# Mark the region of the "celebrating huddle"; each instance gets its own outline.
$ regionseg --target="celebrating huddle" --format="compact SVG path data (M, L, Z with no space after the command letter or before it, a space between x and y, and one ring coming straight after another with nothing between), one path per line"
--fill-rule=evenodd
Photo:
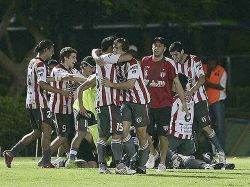
M146 170L154 168L157 158L159 162L156 172L164 172L166 167L179 168L183 167L187 168L208 169L218 169L222 168L233 169L234 165L226 164L225 154L217 139L214 130L210 127L211 123L208 108L206 92L204 86L205 76L200 59L196 56L186 54L181 42L173 42L168 49L173 60L164 56L167 49L166 42L163 37L155 37L152 44L152 55L143 57L141 62L129 53L129 43L127 39L110 36L102 40L100 49L92 49L92 54L81 63L82 73L74 68L77 58L77 51L69 46L60 50L60 63L53 68L49 76L44 62L50 60L54 52L54 44L48 40L41 41L35 48L37 55L28 65L27 78L27 90L26 107L29 112L33 131L25 136L13 147L3 153L6 166L10 168L13 159L26 145L41 137L42 157L38 164L42 168L54 168L56 163L51 161L51 157L61 146L67 155L67 158L63 165L67 168L86 167L79 164L78 155L80 145L83 139L88 140L97 149L98 157L98 163L89 167L99 167L99 173L106 174L112 173L107 164L107 145L111 144L112 155L116 174L146 174ZM194 158L195 148L193 123L195 122L204 131L210 141L216 147L219 162L201 161ZM69 135L72 115L74 115L75 136L71 141ZM96 122L98 131L98 137L95 144L93 140L93 134L90 129ZM56 130L57 136L51 143L51 137L53 126ZM86 94L89 89L95 90L94 95ZM159 146L155 146L155 139L159 139ZM133 129L135 133L131 133Z

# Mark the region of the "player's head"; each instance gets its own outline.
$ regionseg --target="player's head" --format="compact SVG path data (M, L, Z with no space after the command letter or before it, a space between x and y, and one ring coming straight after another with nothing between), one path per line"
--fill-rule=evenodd
M128 52L129 50L129 43L127 39L123 38L118 38L114 41L113 46L113 50L114 52L119 54L124 52Z
M113 50L113 43L116 38L117 40L117 37L113 35L114 36L110 36L103 39L101 43L101 48L103 52L112 52Z
M170 45L169 50L170 54L176 63L177 62L181 62L183 59L185 55L183 46L181 42L175 41L177 42L174 42Z
M186 86L188 82L187 76L185 74L179 73L178 72L178 76L183 89L185 90L186 88Z
M80 66L82 74L87 77L94 73L95 73L96 65L96 63L92 56L86 56L82 61Z
M60 54L60 58L63 64L64 64L70 68L73 68L75 63L76 63L77 59L76 60L77 52L77 51L71 47L65 47L61 49Z
M165 38L161 37L155 37L153 41L152 48L153 56L157 58L162 57L163 57L164 53L166 50L166 42Z
M138 48L134 45L130 45L129 48L128 53L132 55L134 58L138 58Z
M54 43L50 40L43 40L39 42L36 46L34 50L34 52L40 54L38 55L43 55L44 59L44 60L48 60L51 59L51 58L54 54Z

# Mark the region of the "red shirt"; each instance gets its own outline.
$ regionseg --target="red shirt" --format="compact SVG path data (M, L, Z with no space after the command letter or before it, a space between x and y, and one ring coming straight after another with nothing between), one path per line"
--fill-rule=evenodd
M141 65L145 82L146 82L147 85L152 76L153 72L156 70L159 63L164 63L161 67L156 74L148 87L149 92L151 97L150 107L153 108L171 107L173 102L172 90L173 80L177 75L177 71L173 60L166 57L164 61L162 62L156 62L152 60L152 56L147 56L142 59Z

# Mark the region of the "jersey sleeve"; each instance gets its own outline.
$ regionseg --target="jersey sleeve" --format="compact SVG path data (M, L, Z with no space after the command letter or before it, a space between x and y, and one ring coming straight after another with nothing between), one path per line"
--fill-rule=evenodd
M204 75L206 74L204 73L202 64L201 60L197 60L199 61L195 61L194 64L195 73L198 78L199 78Z
M178 73L177 72L176 64L172 61L169 61L169 70L168 74L169 72L168 76L170 80L172 80L176 77Z
M110 64L114 64L118 63L118 62L120 55L121 54L108 53L110 54L105 54L100 56L101 59L106 63Z
M129 80L130 79L139 79L139 64L137 63L135 64L133 64L129 66L128 75L127 79Z
M46 78L47 74L46 71L46 67L44 63L39 63L37 64L36 65L35 69L37 76L37 82L46 82Z

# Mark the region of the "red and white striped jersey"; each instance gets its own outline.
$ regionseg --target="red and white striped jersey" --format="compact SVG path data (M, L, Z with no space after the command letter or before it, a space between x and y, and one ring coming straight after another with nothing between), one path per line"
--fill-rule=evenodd
M100 56L105 62L107 61L112 63L108 63L103 66L96 65L96 95L95 108L97 108L103 106L108 106L113 104L119 106L121 105L120 98L120 90L109 87L105 87L101 84L101 80L104 78L108 78L111 82L116 83L117 83L116 68L117 65L116 64L120 56L121 55L105 54Z
M132 60L120 66L117 66L118 76L118 81L120 82L124 82L131 79L135 79L135 85L132 89L124 90L123 89L122 96L122 101L125 102L130 102L140 104L148 104L150 101L150 95L143 78L143 75L141 67L137 60L136 60L133 58Z
M46 67L44 63L43 59L39 58L33 58L30 62L28 66L27 75L27 89L26 104L26 108L34 109L41 108L46 108L48 107L47 102L47 97L46 93L42 90L38 84L40 82L46 82L46 78L47 74Z
M76 98L70 97L66 98L66 97L59 93L51 93L51 95L49 103L49 107L51 111L51 112L65 114L70 114L72 113L73 103ZM79 71L75 69L66 69L61 62L60 64L53 68L51 74L51 76L56 77L63 77L69 74L77 74L81 75ZM55 81L51 82L51 86L61 90L68 90L74 92L76 91L76 86L74 81L69 81L71 80L65 81L59 80L61 81ZM77 94L72 94L75 95Z
M201 76L205 75L203 69L201 60L196 56L192 55L189 55L186 60L183 64L177 63L176 65L178 73L181 73L186 75L188 79L187 90L190 90L195 84ZM194 99L195 103L198 103L200 101L207 100L207 96L204 85L203 85L199 87L199 88L194 94Z
M169 133L170 134L178 138L183 139L191 139L192 133L192 127L194 115L194 101L192 97L186 98L187 107L190 114L190 115L187 119L186 114L183 110L182 112L182 103L177 94L174 98L174 102L172 106L171 116L171 120L170 124Z

